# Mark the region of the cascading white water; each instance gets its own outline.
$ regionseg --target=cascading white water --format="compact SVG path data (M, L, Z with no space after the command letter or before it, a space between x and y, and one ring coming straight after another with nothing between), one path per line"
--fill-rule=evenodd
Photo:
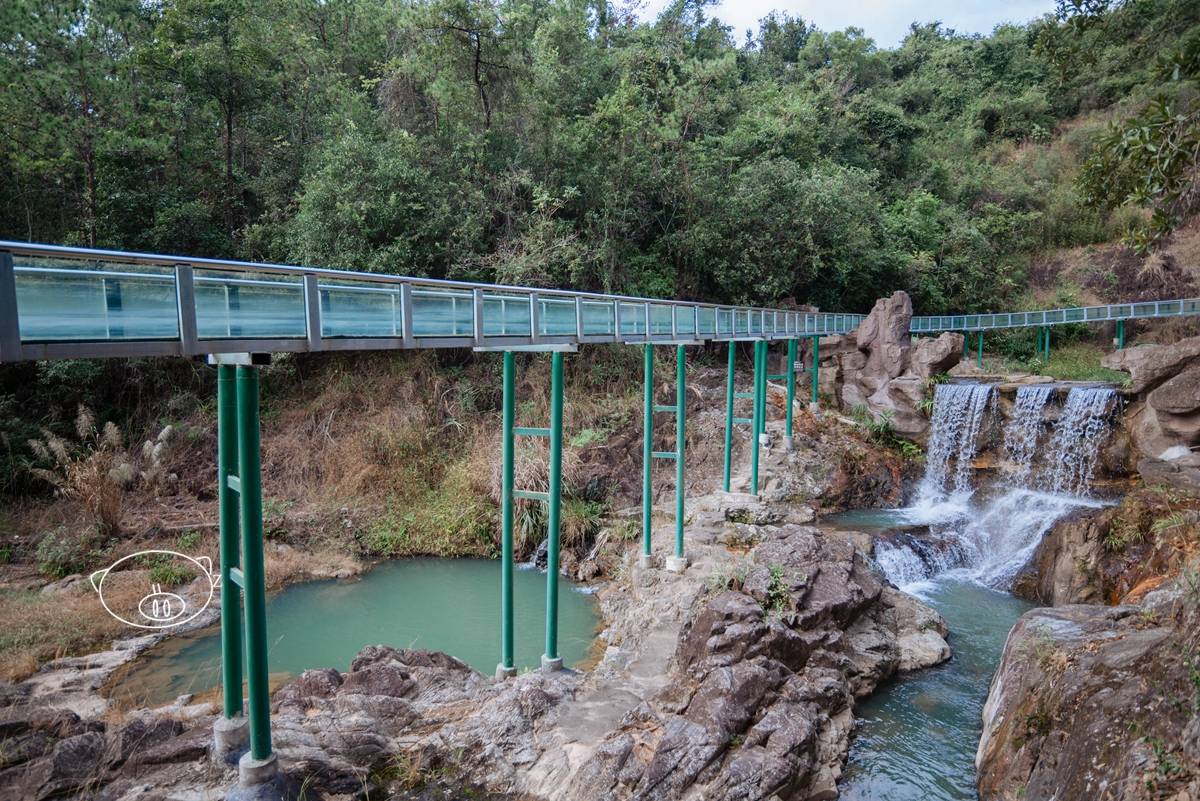
M1015 468L1011 480L1015 483L1023 481L1029 476L1040 436L1042 432L1043 410L1056 388L1049 383L1018 387L1012 411L1012 415L1004 430L1004 445L1006 456Z
M1092 476L1100 447L1108 429L1115 392L1109 388L1073 388L1047 446L1038 489L1029 486L1041 439L1042 411L1054 393L1053 385L1036 385L1019 389L1013 418L1006 426L1004 439L1007 455L1019 469L980 505L970 485L970 464L993 394L985 384L941 385L936 393L926 470L914 507L898 511L900 521L930 525L930 541L915 538L882 540L875 544L875 560L894 584L911 588L937 575L952 572L997 589L1007 589L1050 527L1074 509L1100 507L1103 503L1082 496Z
M1071 389L1049 446L1046 467L1041 478L1041 484L1048 492L1081 494L1087 492L1098 459L1100 446L1109 432L1112 408L1116 397L1115 391L1108 387L1082 387Z
M956 493L967 493L971 492L970 475L971 461L976 452L978 437L992 393L992 386L983 384L943 384L936 387L931 422L932 431L926 454L926 471L918 491L917 506L925 506L944 500L949 489ZM954 470L952 488L950 484L952 459Z

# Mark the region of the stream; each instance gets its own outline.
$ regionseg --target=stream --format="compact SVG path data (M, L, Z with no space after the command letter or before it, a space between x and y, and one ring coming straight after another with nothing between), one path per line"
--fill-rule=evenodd
M1008 471L983 488L974 486L971 464L981 440L997 437L996 393L984 384L941 385L936 393L925 475L910 506L898 509L855 510L823 518L823 526L871 534L875 561L895 586L924 600L947 620L952 657L947 663L893 680L856 706L857 728L839 790L844 801L974 801L977 797L974 759L982 730L981 713L1010 627L1032 605L1007 591L1053 523L1073 513L1108 504L1087 495L1093 469L1113 415L1114 393L1107 387L1072 388L1061 410L1051 408L1053 393L1046 384L1018 389L1013 411L1002 432Z
M267 611L271 684L311 668L347 669L354 656L368 644L445 651L490 676L498 662L500 642L499 618L500 570L496 561L464 559L416 558L383 563L357 579L314 581L289 586L268 598ZM182 694L210 692L220 685L220 629L214 626L195 635L169 638L121 670L108 687L107 694L119 703L140 706L163 706ZM514 570L515 662L521 669L537 667L544 648L546 575L533 569ZM569 580L559 578L559 649L566 665L575 665L585 660L593 642L598 619L592 599Z

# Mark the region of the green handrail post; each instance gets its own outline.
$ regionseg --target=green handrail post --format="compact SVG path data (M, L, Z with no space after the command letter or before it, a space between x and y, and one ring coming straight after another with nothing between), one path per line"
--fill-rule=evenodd
M515 385L515 363L513 351L504 351L503 356L502 439L501 559L501 661L496 670L496 678L509 678L515 676L513 624L513 511L514 463Z
M812 338L812 361L811 384L811 395L810 406L814 411L818 407L819 379L819 363L820 359L819 350L819 344L820 336L815 334Z
M978 333L977 348L977 366L982 368L983 364L984 333L981 329Z
M551 392L550 445L548 475L549 485L548 520L546 624L545 653L542 659L542 667L554 669L562 668L562 661L557 652L558 627L558 585L560 538L561 482L563 406L563 352L554 350L551 355Z
M794 414L793 409L796 389L795 368L795 363L797 352L797 340L789 339L787 343L787 350L786 354L787 364L785 372L786 376L787 396L786 421L786 431L784 441L784 448L787 452L794 449L794 429L793 420Z
M723 489L726 493L731 491L731 466L733 419L735 394L735 370L736 346L734 341L729 341L728 346L726 396L726 411L724 445Z
M676 417L676 485L675 522L675 557L681 560L684 556L685 471L686 405L686 363L684 346L679 344L676 353L676 398L677 402Z
M269 675L265 600L259 414L259 380L257 367L238 365L236 370L239 494L240 500L242 539L242 564L248 688L248 701L250 737L250 758L260 762L269 760L272 756L270 721Z
M644 367L644 425L643 448L643 483L642 514L643 541L642 558L643 566L650 563L652 551L651 529L652 525L652 475L653 453L653 354L652 345L646 343L643 347Z
M218 475L219 531L223 718L230 719L243 716L243 667L241 590L230 577L230 570L240 567L240 545L239 500L227 478L238 474L238 447L236 367L221 363L217 367L217 424L218 434L217 453Z
M1125 320L1118 320L1116 324L1117 342L1117 349L1124 349L1125 345Z

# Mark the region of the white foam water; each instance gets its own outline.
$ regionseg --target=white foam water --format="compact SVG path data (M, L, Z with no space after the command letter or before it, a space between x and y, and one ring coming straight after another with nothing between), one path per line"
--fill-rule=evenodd
M970 486L969 468L993 393L986 385L941 385L936 396L926 471L914 505L895 512L900 525L928 525L932 534L928 541L914 537L876 541L874 558L889 579L900 588L919 593L931 578L943 575L967 579L992 588L1008 589L1047 531L1066 515L1080 508L1099 508L1104 503L1085 496L1110 421L1114 391L1109 388L1073 388L1051 437L1037 489L1028 481L1039 452L1043 411L1054 391L1051 385L1037 385L1018 389L1016 409L1004 432L1006 454L1018 468L1008 481L986 497L979 497Z
M959 494L971 492L970 472L971 462L977 450L979 433L993 394L993 387L982 384L943 384L936 388L931 423L932 431L926 454L926 471L917 493L917 505L927 506L944 501L948 493ZM954 469L951 483L951 470L952 464Z
M1041 486L1050 492L1082 494L1087 492L1098 460L1101 445L1109 433L1116 392L1110 387L1080 387L1071 389L1049 446L1045 469L1041 477Z
M1018 387L1011 416L1004 430L1004 445L1006 457L1014 468L1011 480L1015 483L1023 481L1029 476L1043 428L1043 411L1055 388L1051 383Z

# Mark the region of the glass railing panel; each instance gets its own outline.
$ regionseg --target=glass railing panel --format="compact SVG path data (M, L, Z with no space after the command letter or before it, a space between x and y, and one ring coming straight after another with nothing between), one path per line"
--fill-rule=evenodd
M726 309L716 309L717 333L721 335L731 335L733 332L733 311Z
M1065 317L1065 310L1052 310L1044 313L1044 318L1045 322L1050 323L1062 322L1070 318Z
M646 304L640 303L621 303L620 310L621 335L642 335L646 334L645 316Z
M1152 316L1155 312L1155 304L1151 303L1140 303L1136 304L1133 304L1133 314L1137 316Z
M581 312L583 329L583 334L589 336L614 334L614 306L611 302L583 300L581 304Z
M525 295L485 294L483 298L483 324L484 336L518 336L529 337L531 333L531 318L530 297Z
M676 331L681 335L686 335L690 336L696 334L695 315L695 307L679 306L676 309Z
M1163 301L1158 304L1158 312L1161 314L1178 314L1181 310L1181 305L1179 301Z
M965 322L965 327L974 329L979 327L980 320L978 315L967 315Z
M1086 320L1102 320L1107 319L1108 313L1107 307L1087 307L1084 309Z
M332 283L320 282L318 286L320 302L321 336L326 337L397 337L403 334L400 285L368 282L346 282Z
M13 265L18 311L18 326L22 341L31 342L47 341L173 339L179 336L174 268L106 262L15 256Z
M576 316L575 303L573 299L558 298L540 298L539 323L540 333L549 336L576 336Z
M655 335L670 335L672 332L672 307L667 305L660 305L656 304L651 306L651 333Z
M1070 308L1072 309L1058 310L1044 313L1046 322L1056 322L1060 321L1073 322L1083 321L1085 317L1084 309L1080 308Z
M473 293L454 290L445 290L422 287L414 287L411 293L412 319L412 332L415 337L449 337L473 335Z
M302 338L307 331L304 289L301 277L249 272L233 272L197 269L194 273L197 331L201 339L246 338Z
M748 312L749 329L749 333L754 334L761 334L763 331L763 327L762 314L757 311Z
M697 317L698 333L702 335L714 335L717 333L716 322L717 310L706 307L699 307L697 310Z

